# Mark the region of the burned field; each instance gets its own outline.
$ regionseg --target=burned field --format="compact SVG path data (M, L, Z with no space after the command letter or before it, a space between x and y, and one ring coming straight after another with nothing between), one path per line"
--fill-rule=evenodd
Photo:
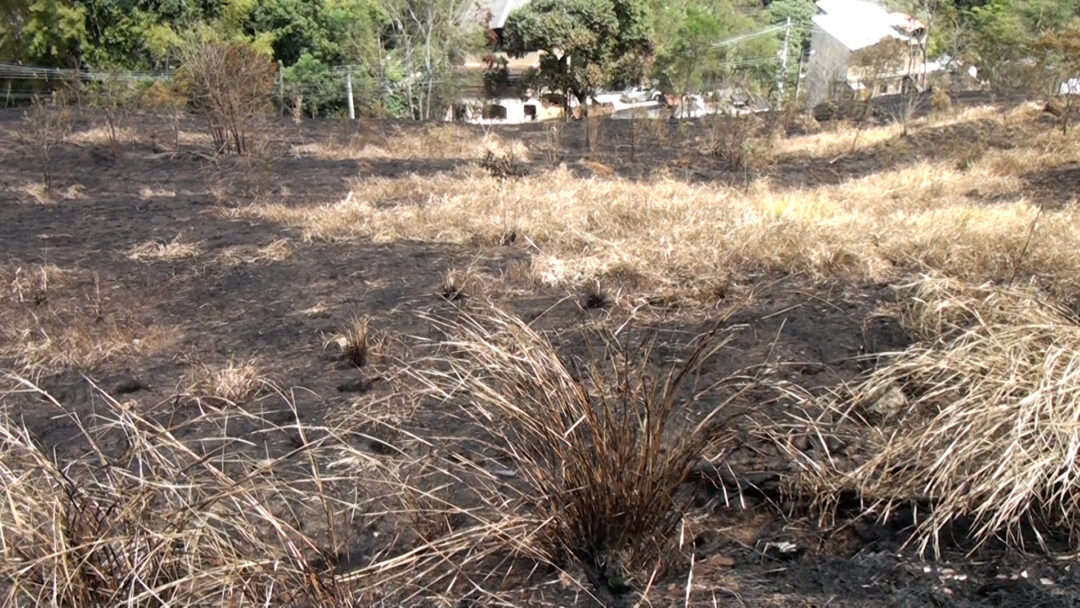
M198 122L133 115L112 150L94 112L79 113L60 129L28 123L16 110L0 115L5 144L0 169L1 551L5 605L475 605L1076 606L1080 423L1076 183L1080 147L1031 106L974 108L918 120L906 137L896 125L754 126L732 142L731 124L610 121L487 131L439 125L273 123L263 148L246 157L214 156Z

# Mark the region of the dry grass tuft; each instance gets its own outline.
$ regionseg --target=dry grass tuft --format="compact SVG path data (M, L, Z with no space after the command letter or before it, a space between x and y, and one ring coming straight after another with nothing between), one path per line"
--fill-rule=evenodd
M112 311L108 300L101 297L101 286L95 283L95 291L83 297L72 298L64 294L65 289L57 290L77 281L77 271L46 264L0 268L0 363L18 369L24 374L32 377L69 370L89 371L114 358L135 355L151 355L169 347L177 337L176 332L157 325L148 325L127 314L125 310Z
M81 200L86 198L85 187L80 184L73 184L61 190L54 188L50 188L39 182L23 184L17 191L40 205L52 205L67 200Z
M176 194L175 190L163 188L159 186L155 188L145 186L140 189L139 194L140 198L145 201L161 198L174 198Z
M338 347L341 357L356 367L362 367L375 361L383 355L382 351L385 344L385 337L371 329L371 318L367 316L357 316L352 318L342 331L341 335L330 341Z
M108 128L104 126L99 126L86 129L72 131L67 137L67 141L77 144L84 145L106 146L111 145L112 137ZM132 144L138 143L142 140L137 129L127 127L116 128L115 139L119 143Z
M35 264L10 268L0 267L0 302L8 301L22 304L29 303L37 305L47 301L50 288L54 288L58 285L62 285L68 271L51 264Z
M172 241L166 241L158 240L145 242L130 249L127 255L129 259L137 261L159 261L170 262L197 256L202 252L198 244L181 242L181 236L177 235Z
M37 444L28 430L6 416L0 416L0 574L3 605L106 606L298 605L329 606L369 604L377 598L336 582L326 560L338 554L335 532L365 513L366 501L355 492L368 484L355 467L335 475L347 492L324 480L318 469L292 468L289 457L275 458L245 454L246 440L225 433L227 417L246 416L248 422L275 432L289 431L244 413L208 411L180 425L198 425L206 431L189 440L178 439L184 428L166 426L131 405L102 394L96 415L84 421L29 381L14 377L22 392L55 411L81 431L72 443L86 446L85 456L60 457ZM228 457L207 457L206 440L223 449ZM325 456L319 442L308 445L312 463ZM107 448L122 436L126 448L116 455ZM299 428L301 436L320 433L316 428Z
M242 361L229 361L222 366L199 365L191 372L186 383L188 386L187 393L197 397L222 402L226 405L240 405L273 388L273 383L261 373L258 363L254 358Z
M67 370L93 370L108 361L122 356L151 354L167 348L174 340L174 333L157 325L148 327L123 319L110 317L95 321L89 317L71 318L66 315L58 315L47 319L41 319L30 316L0 329L0 359L5 359L28 375L35 376Z
M312 142L291 146L291 153L300 156L308 156L336 160L385 160L390 159L413 160L448 159L479 159L489 150L498 155L510 151L520 160L527 158L527 151L520 142L506 143L496 135L490 134L481 136L478 132L460 124L429 124L419 128L395 126L390 132L370 131L358 133L341 142Z
M887 424L871 427L870 459L852 470L819 469L804 480L807 491L833 497L846 487L858 491L870 504L869 510L885 518L899 504L929 500L931 512L917 527L916 538L920 552L932 547L937 554L940 532L956 522L971 521L973 537L981 543L1001 535L1012 545L1025 545L1024 528L1068 530L1074 537L1080 530L1080 322L1073 313L1048 302L1045 295L1031 288L972 287L951 279L926 278L908 287L911 297L896 313L903 325L921 340L903 352L893 354L853 392L852 403L872 404L888 398L898 403Z
M217 256L217 261L226 266L236 266L244 264L254 264L285 261L295 255L295 249L289 239L282 238L261 247L245 246L238 246L226 248Z
M470 294L470 287L473 279L472 272L468 269L464 270L450 269L445 274L439 289L439 295L448 301L453 302L463 301L469 298Z
M490 462L508 470L499 475L521 482L495 482L512 496L512 502L502 509L536 521L531 544L548 562L563 567L580 564L598 589L617 594L645 586L652 575L678 566L683 547L676 533L688 506L684 485L692 467L706 454L712 454L725 436L719 416L728 412L723 399L696 421L688 418L690 391L683 391L702 363L727 342L714 332L700 337L685 360L664 372L650 366L652 341L625 347L609 334L592 335L589 358L567 360L541 335L514 317L494 312L482 318L467 317L445 326L451 336L443 345L446 356L417 374L437 398L460 405L460 414L479 432L478 448Z

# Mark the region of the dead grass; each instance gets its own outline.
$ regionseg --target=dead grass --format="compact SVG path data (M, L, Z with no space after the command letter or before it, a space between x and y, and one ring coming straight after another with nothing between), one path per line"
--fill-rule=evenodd
M40 398L40 407L48 407L81 431L75 442L86 445L87 456L61 458L42 449L25 428L3 414L0 420L0 572L4 605L108 605L141 606L251 605L269 603L320 606L354 605L379 599L364 591L336 583L324 560L338 551L325 527L343 530L370 506L355 490L370 484L357 467L336 471L336 482L325 481L318 468L291 470L287 458L271 459L245 453L246 440L225 434L226 417L248 416L238 411L209 410L177 427L164 426L137 408L100 393L100 407L91 420L82 421L30 381L15 377L22 393ZM203 453L205 440L227 448L228 458L209 458ZM118 434L128 442L123 454L110 454L105 440ZM193 441L177 439L178 430L197 425L205 431ZM290 430L249 415L246 420L275 433ZM311 444L312 462L329 456L321 444ZM318 429L300 429L299 433L319 433Z
M68 370L90 371L115 358L126 356L144 356L160 352L175 341L175 333L166 328L158 326L147 326L126 318L115 316L96 317L89 310L36 313L25 310L7 313L7 318L0 328L0 358L31 377Z
M522 484L497 483L512 494L511 502L501 510L535 522L536 530L529 542L547 562L561 567L580 566L597 589L617 594L633 589L646 590L654 576L679 568L688 548L677 533L689 504L681 486L692 468L704 455L714 453L727 436L720 417L729 415L729 400L719 400L698 420L686 420L688 395L682 390L703 363L726 344L725 335L713 333L700 336L685 359L668 369L656 369L651 360L653 341L622 345L612 334L591 333L589 356L580 360L565 360L545 338L513 316L495 311L479 317L466 316L452 323L435 322L449 333L436 364L423 366L415 373L437 399L459 406L459 414L477 430L477 446L493 464L509 471L495 475L520 479Z
M137 261L156 261L171 262L201 255L201 250L198 244L182 242L181 235L177 235L172 241L148 241L135 246L130 249L127 255L129 259Z
M84 192L85 187L80 184L73 184L61 190L55 188L51 189L39 182L26 183L16 190L29 199L40 205L53 205L63 201L76 200L81 200L87 198Z
M187 387L186 393L200 398L209 399L227 405L240 405L273 388L273 382L261 373L258 361L254 359L237 361L231 360L220 366L199 365L189 374L185 383Z
M67 137L67 141L80 145L111 146L111 136L107 127L101 126L85 129L72 131ZM142 140L137 129L126 127L118 127L116 130L116 140L118 143L131 144L138 143Z
M831 128L812 134L779 139L771 143L771 153L778 158L797 156L806 156L819 159L833 159L856 152L872 149L900 138L903 132L903 125L895 122L863 128L856 139L854 135L854 126L847 122L831 123ZM911 121L908 128L913 131L945 127L978 121L992 120L1002 125L1013 122L1030 120L1038 116L1040 108L1035 105L1028 104L1005 110L999 106L993 105L978 106L918 119Z
M1046 210L1039 219L1029 247L1025 248L1040 202L1029 197L1020 174L1080 160L1080 143L1042 129L1027 145L1008 150L989 150L964 170L928 159L834 185L788 189L757 180L745 189L711 184L695 185L663 176L644 183L616 178L582 179L563 169L508 181L494 179L474 167L428 176L358 178L346 199L314 208L263 203L234 210L235 215L279 222L300 229L308 240L352 236L387 241L412 239L465 244L503 244L508 233L532 252L534 278L543 283L574 286L608 278L641 291L698 301L708 300L716 285L768 272L801 273L814 277L883 280L902 270L932 270L975 281L1007 279L1015 274L1039 277L1052 292L1070 295L1080 293L1080 270L1070 257L1080 244L1076 209Z
M883 364L849 394L830 405L846 418L854 416L851 403L868 408L862 415L875 422L861 432L870 438L869 458L852 469L798 459L806 467L801 490L828 502L845 489L855 489L868 504L868 512L886 519L899 505L928 501L931 514L920 521L914 539L920 551L938 551L941 532L954 524L970 520L971 536L981 544L999 536L1012 545L1042 544L1042 537L1024 537L1024 527L1069 531L1074 543L1080 530L1080 334L1080 324L1073 313L1048 302L1044 294L1030 288L977 287L945 278L926 278L905 288L909 296L893 313L919 341L905 351L885 357ZM898 403L888 408L873 407L887 396Z
M32 377L69 370L90 371L113 359L130 356L146 356L163 351L173 344L177 337L176 332L163 326L143 323L122 311L113 310L113 304L101 296L101 286L95 282L92 293L76 298L65 292L78 278L78 272L47 264L35 265L0 268L0 361L6 367L18 369L22 374Z
M63 284L64 279L69 272L57 266L50 264L30 264L13 267L0 267L0 302L8 301L22 304L27 303L39 303L47 299L49 290Z
M292 145L291 152L296 155L308 155L331 160L344 160L348 159L367 160L375 159L384 160L478 159L489 149L497 153L512 152L519 160L527 157L527 152L520 142L505 142L499 135L492 133L482 136L467 127L456 124L427 125L420 129L406 128L395 128L392 132L366 131L350 136L346 141L323 141Z
M386 356L385 349L388 336L372 328L372 318L366 315L356 315L343 328L339 335L328 341L327 346L334 345L339 353L341 358L357 368L381 361Z
M225 248L217 256L217 261L226 266L235 266L245 264L256 264L285 261L295 255L295 249L290 240L283 238L271 242L261 247L249 246L237 246Z
M174 198L176 194L175 190L163 188L159 186L154 188L143 186L139 192L139 196L143 201L161 198Z

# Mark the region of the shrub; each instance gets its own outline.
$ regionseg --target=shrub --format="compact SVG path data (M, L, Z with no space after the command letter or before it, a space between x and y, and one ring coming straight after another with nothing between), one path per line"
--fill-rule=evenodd
M470 317L445 325L451 336L444 345L448 353L434 371L417 372L439 398L460 404L462 415L474 425L481 445L494 451L494 461L509 463L521 483L505 484L504 491L512 492L514 512L534 517L538 523L534 545L549 563L562 567L578 562L596 586L617 594L647 580L650 572L668 571L681 560L676 533L690 499L683 485L696 462L719 447L718 414L727 412L725 399L696 421L689 421L683 383L691 381L702 363L727 343L714 332L700 336L686 359L665 372L651 367L652 338L624 347L610 334L588 335L589 355L581 359L562 358L548 340L518 319L497 311L482 318Z
M49 104L41 98L35 97L34 101L23 117L23 122L25 129L25 142L41 171L43 184L47 193L53 190L53 153L56 146L62 143L70 131L72 120L71 110L64 102L64 96L56 95L53 104Z
M711 118L710 145L710 151L713 156L727 164L732 169L747 169L752 168L763 160L765 151L755 136L762 125L760 119L753 116L739 117L726 117L717 115Z
M256 119L267 113L270 105L270 96L276 73L276 66L268 58L246 45L229 42L202 41L189 44L183 51L182 64L176 78L188 92L192 108L204 118L218 154L230 152L243 155L249 152Z
M930 102L931 108L934 112L941 113L948 112L952 107L952 100L946 91L941 88L935 88L931 95Z

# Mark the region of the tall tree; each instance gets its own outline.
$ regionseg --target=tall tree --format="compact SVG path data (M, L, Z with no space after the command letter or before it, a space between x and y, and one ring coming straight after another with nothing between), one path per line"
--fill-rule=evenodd
M712 88L724 82L736 81L751 88L767 89L775 80L780 34L748 38L735 44L721 44L732 37L756 33L768 25L766 13L729 0L678 0L659 4L655 13L656 61L653 74L667 92L680 94Z
M458 21L471 0L382 0L382 8L387 18L386 43L388 58L380 69L385 81L395 81L401 107L407 108L409 118L426 120L435 117L434 110L445 106L456 93L455 66L463 62L465 53L480 49L483 45L483 33L479 26L462 26Z
M1060 110L1062 133L1067 135L1070 124L1070 119L1075 110L1079 91L1072 90L1076 82L1080 81L1080 18L1074 18L1071 22L1059 31L1045 31L1035 43L1035 48L1043 54L1043 66L1046 71L1051 89L1051 94L1055 94L1065 88Z
M3 0L0 4L0 52L4 57L33 64L57 67L68 67L77 62L83 45L86 41L85 14L82 8L60 0L32 0L28 3L23 0Z
M537 0L511 14L504 29L504 47L509 54L519 57L534 51L541 51L539 70L529 76L535 88L562 92L568 109L571 96L577 100L585 114L589 99L598 88L610 80L619 60L627 56L645 57L653 50L648 6L640 0Z

